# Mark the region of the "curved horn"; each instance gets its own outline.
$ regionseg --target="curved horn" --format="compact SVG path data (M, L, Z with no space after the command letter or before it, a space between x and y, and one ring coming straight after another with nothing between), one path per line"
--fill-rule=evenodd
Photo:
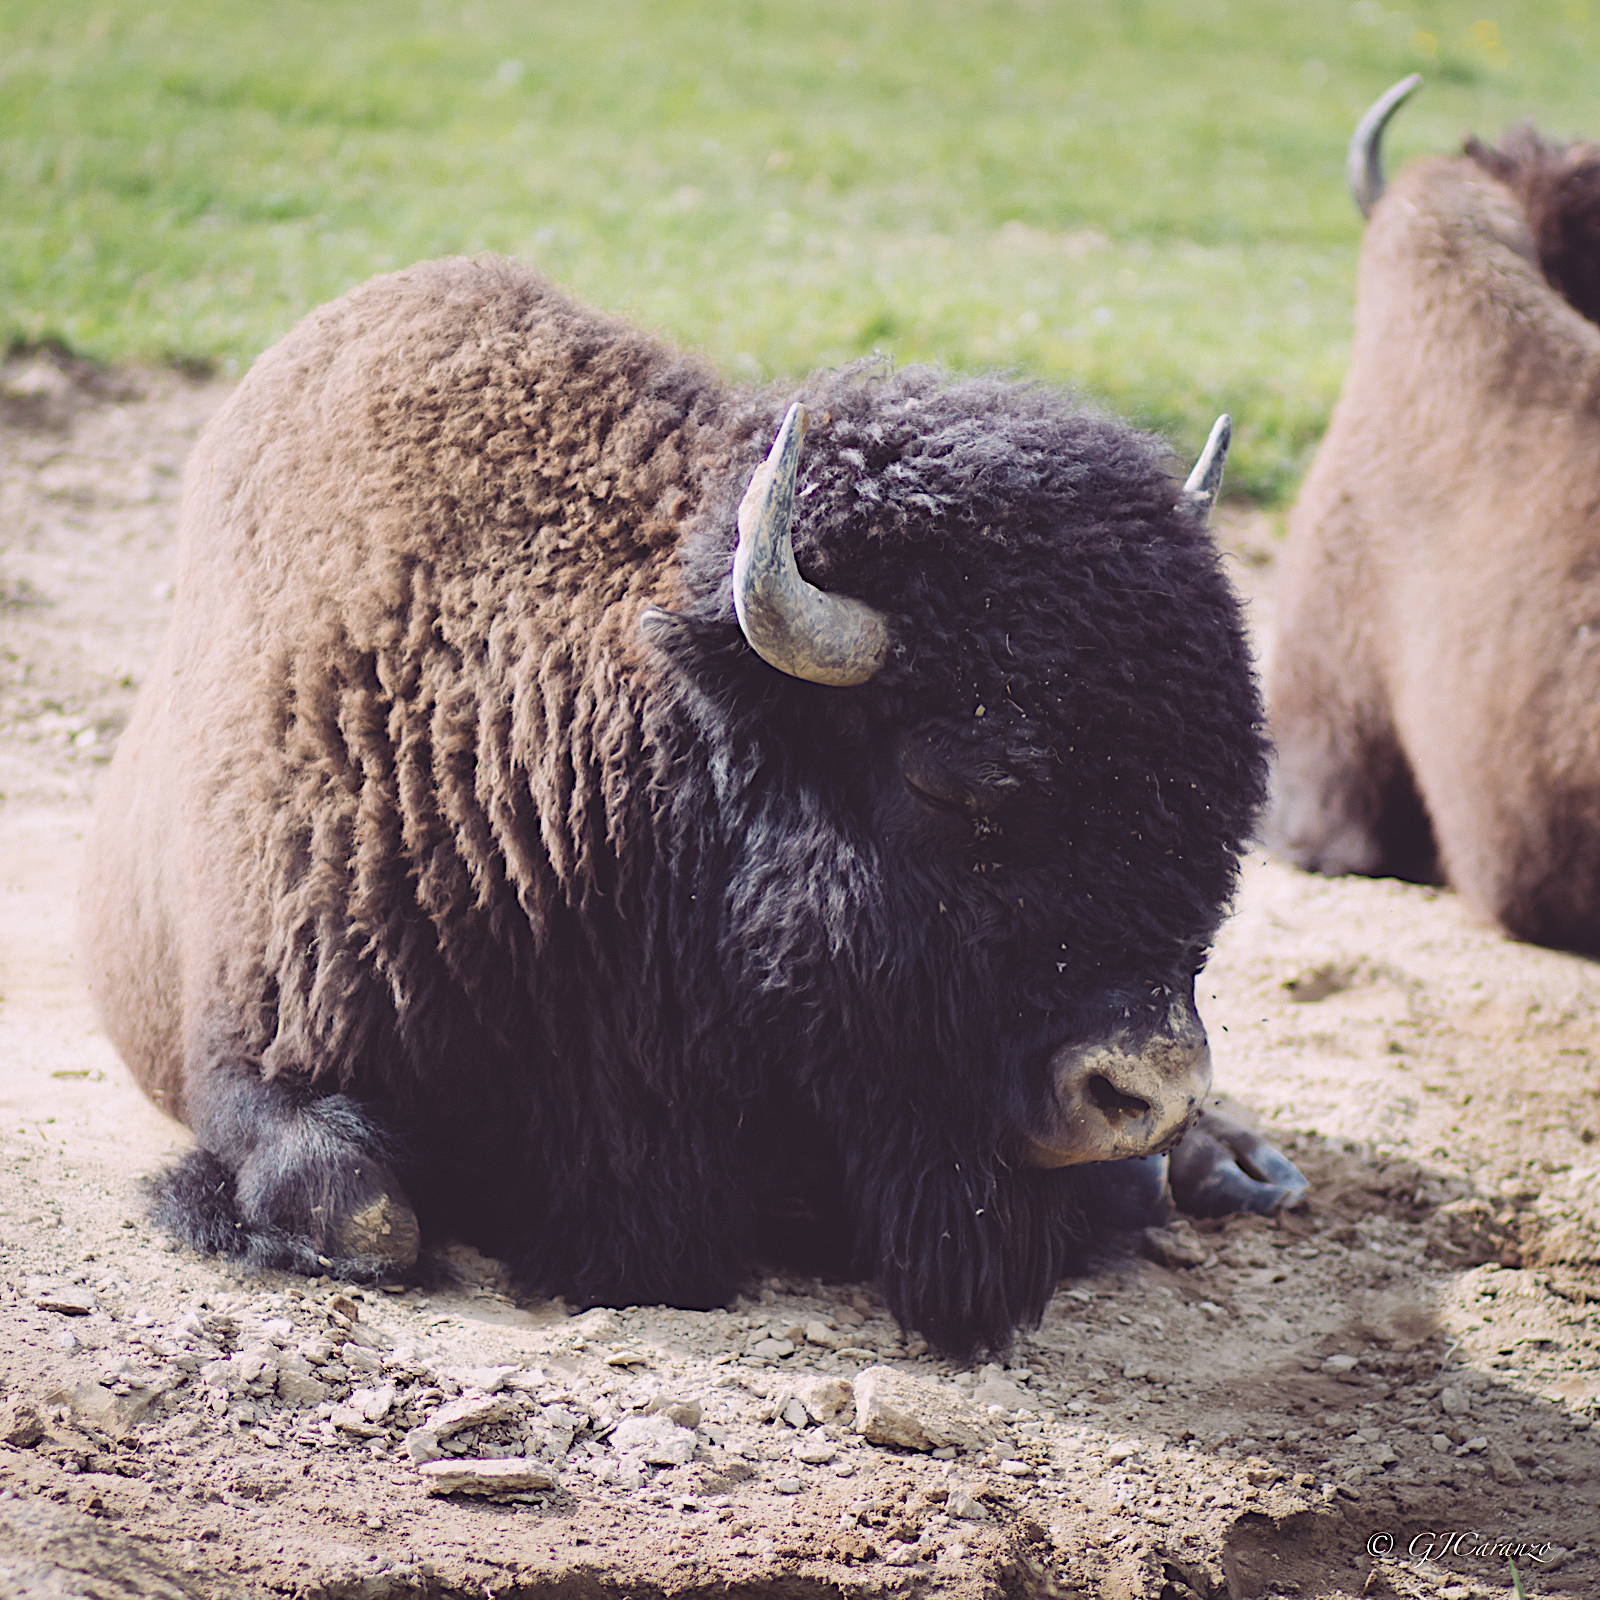
M1424 81L1420 74L1413 74L1390 87L1370 108L1358 123L1349 143L1346 165L1346 178L1351 194L1363 217L1368 217L1385 190L1381 153L1382 136L1389 121L1398 109Z
M1231 416L1225 413L1216 419L1205 445L1184 486L1183 495L1199 514L1202 526L1208 523L1223 477L1231 436Z
M746 640L762 659L782 672L807 681L832 686L849 686L866 682L883 666L890 638L884 616L861 600L827 593L806 582L799 573L793 553L791 527L797 466L809 418L804 405L791 405L764 465L754 474L738 511L739 542L733 570L735 608Z

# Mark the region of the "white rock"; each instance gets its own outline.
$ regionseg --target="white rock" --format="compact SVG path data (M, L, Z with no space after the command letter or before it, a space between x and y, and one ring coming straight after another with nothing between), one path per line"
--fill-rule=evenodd
M855 1393L851 1383L841 1378L817 1376L798 1380L792 1386L792 1393L802 1404L813 1421L823 1424L833 1420L854 1407Z
M1438 1397L1441 1410L1448 1416L1465 1416L1471 1411L1470 1393L1461 1387L1451 1386L1444 1389Z
M831 1462L837 1454L837 1448L830 1442L825 1439L808 1438L797 1443L792 1452L793 1456L804 1464L821 1465Z
M991 1520L991 1513L969 1490L962 1488L952 1489L945 1503L946 1514L951 1517L963 1520L980 1522Z
M806 1342L827 1349L836 1349L847 1341L838 1333L819 1320L812 1320L805 1323L804 1331Z
M1320 1366L1323 1371L1334 1375L1347 1373L1353 1370L1358 1364L1357 1357L1346 1354L1338 1354L1326 1358Z
M374 1350L347 1341L341 1349L339 1357L349 1370L372 1373L380 1371L382 1366L382 1356Z
M749 1352L752 1356L779 1359L791 1356L796 1346L788 1339L768 1337L756 1341L750 1348Z
M612 1433L610 1443L621 1453L632 1454L651 1465L682 1465L692 1458L695 1448L693 1435L663 1415L631 1416L623 1419Z
M443 1375L458 1383L463 1389L475 1390L484 1395L494 1394L504 1388L509 1378L520 1370L516 1365L465 1368L455 1367L441 1369Z
M436 1438L442 1439L461 1431L521 1416L520 1409L513 1400L487 1397L466 1397L441 1406L428 1418L424 1426Z
M277 1379L277 1394L286 1404L303 1406L316 1405L327 1400L331 1392L329 1386L309 1375L280 1369Z
M430 1494L464 1494L497 1498L556 1488L559 1480L547 1465L520 1457L490 1460L476 1459L439 1460L423 1463L418 1470Z
M359 1388L353 1391L348 1402L370 1423L377 1423L385 1417L391 1408L396 1397L396 1387L392 1384L386 1384L376 1388Z
M1006 1412L1041 1409L1039 1400L1025 1391L1020 1385L1005 1377L998 1367L991 1365L985 1368L980 1382L971 1396L972 1403L981 1409L996 1405Z
M873 1366L855 1379L856 1430L872 1443L926 1451L942 1447L981 1448L990 1438L981 1420L952 1387L883 1366Z

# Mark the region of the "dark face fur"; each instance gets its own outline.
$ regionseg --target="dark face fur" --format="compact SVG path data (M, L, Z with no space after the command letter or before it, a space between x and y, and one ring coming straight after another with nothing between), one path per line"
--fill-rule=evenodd
M1074 1209L1082 1184L1028 1165L1029 1144L1051 1121L1054 1061L1073 1048L1153 1029L1189 1002L1262 792L1261 714L1236 608L1209 541L1178 498L1157 446L1049 394L978 379L939 389L926 373L871 379L847 373L806 393L816 423L802 464L795 522L796 558L811 583L866 600L888 617L894 644L886 667L858 689L823 688L777 674L746 649L732 619L728 586L734 507L775 426L771 411L751 416L750 449L707 510L686 571L695 602L659 633L700 722L722 745L718 810L733 839L722 884L699 883L697 894L722 899L721 955L732 1004L759 1027L749 1054L797 1086L825 1122L851 1125L843 1180L865 1225L861 1246L903 1317L949 1345L962 1300L983 1301L982 1272L952 1261L953 1303L928 1307L931 1263L917 1259L934 1213L949 1212L931 1247L977 1261L1021 1248L1048 1277L1047 1214ZM969 1305L980 1336L1026 1307ZM859 1129L878 1121L896 1148L861 1146Z

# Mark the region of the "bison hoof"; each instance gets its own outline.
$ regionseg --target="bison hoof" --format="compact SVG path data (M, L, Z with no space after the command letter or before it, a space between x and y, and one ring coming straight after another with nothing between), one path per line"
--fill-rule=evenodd
M1201 1217L1217 1217L1244 1212L1270 1216L1297 1204L1307 1193L1308 1181L1282 1153L1239 1123L1208 1109L1171 1151L1169 1178L1173 1200L1182 1211Z
M416 1264L420 1246L420 1231L415 1214L403 1198L384 1192L362 1208L333 1220L327 1231L328 1254L348 1259L365 1258L385 1265L395 1272L406 1271Z

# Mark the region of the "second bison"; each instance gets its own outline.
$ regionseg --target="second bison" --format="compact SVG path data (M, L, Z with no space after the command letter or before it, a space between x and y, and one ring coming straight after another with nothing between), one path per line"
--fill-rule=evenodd
M1151 1220L1168 1151L1182 1139L1180 1189L1199 1205L1272 1207L1295 1189L1293 1169L1254 1140L1195 1128L1211 1069L1192 993L1264 788L1261 718L1238 610L1203 526L1220 461L1181 492L1158 445L1040 388L867 368L814 376L796 394L750 393L507 263L450 261L380 279L316 313L259 362L197 446L187 478L176 618L103 793L83 912L89 965L107 1028L148 1093L194 1130L198 1148L163 1182L160 1215L189 1242L265 1264L359 1276L405 1269L424 1229L454 1233L503 1258L525 1289L592 1303L725 1304L758 1260L800 1251L876 1278L902 1321L953 1353L1003 1344L1109 1230Z
M1351 167L1359 201L1372 211L1360 262L1355 353L1333 420L1291 518L1278 595L1279 638L1268 687L1278 764L1268 842L1295 863L1329 873L1389 874L1450 883L1483 915L1519 938L1600 955L1600 195L1600 148L1554 144L1517 129L1497 151L1470 141L1462 156L1413 163L1383 195L1376 145L1386 116L1415 84L1408 80L1378 103L1353 142Z

